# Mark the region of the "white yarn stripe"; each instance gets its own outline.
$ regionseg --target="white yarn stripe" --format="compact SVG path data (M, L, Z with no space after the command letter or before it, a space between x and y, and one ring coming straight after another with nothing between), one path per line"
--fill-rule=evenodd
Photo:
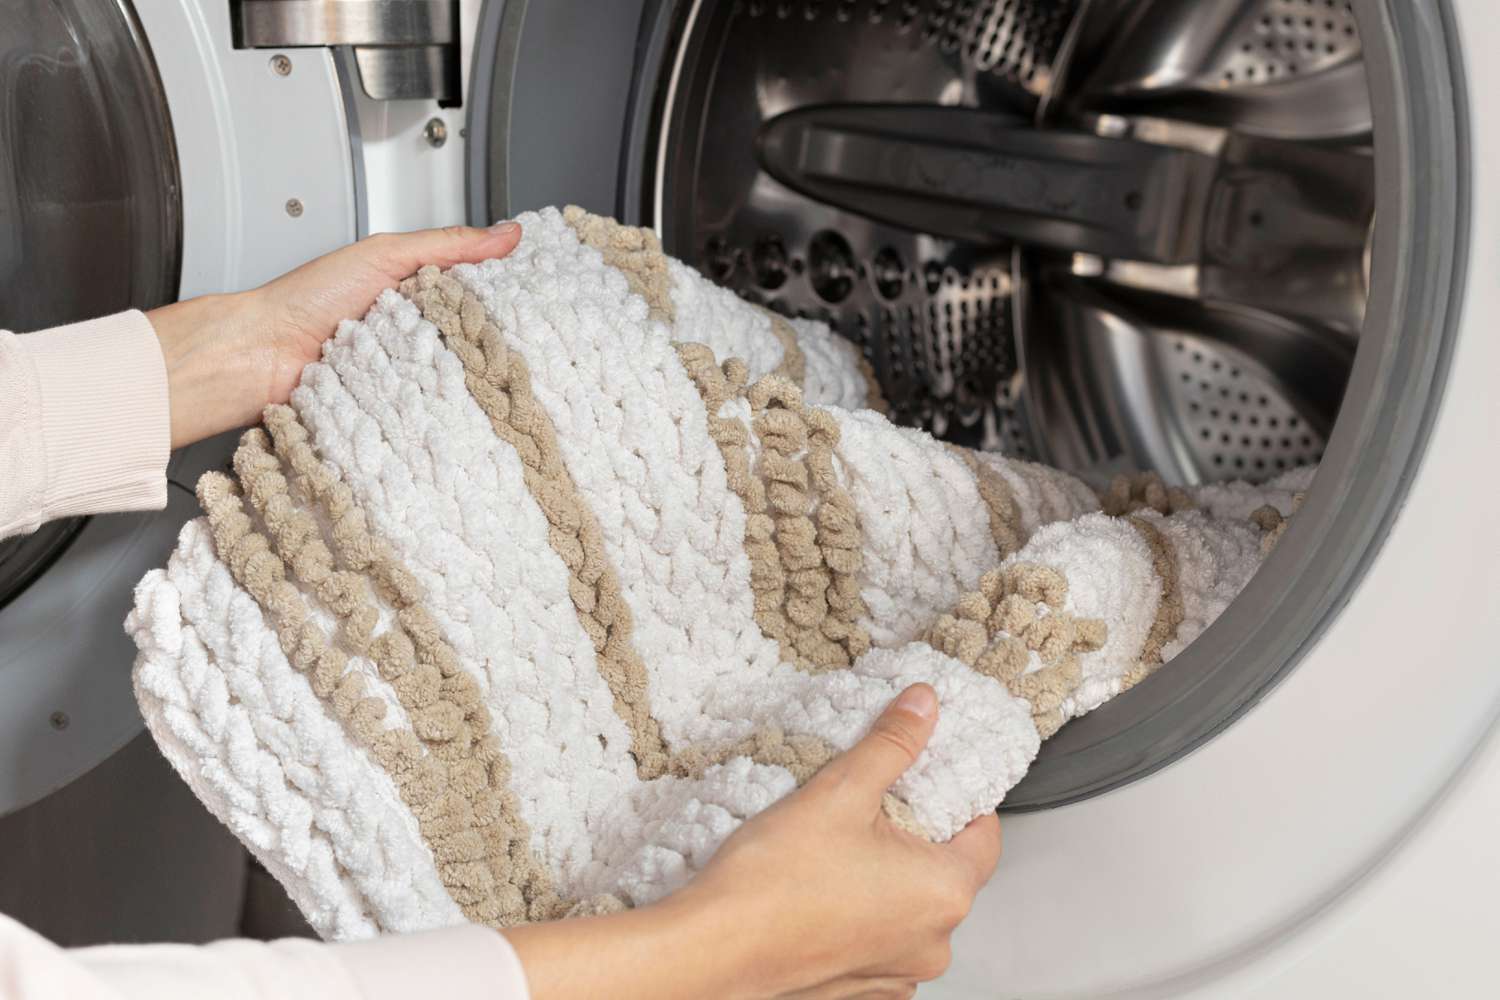
M775 370L781 363L785 353L783 345L772 330L770 317L763 311L749 306L732 292L709 281L696 271L675 258L667 257L667 263L674 316L674 336L677 341L702 343L709 347L720 360L736 356L746 363L752 381Z
M674 258L667 258L675 320L673 337L678 341L706 344L720 360L736 357L746 362L751 382L776 370L785 356L784 346L772 330L770 318L760 309L752 308L732 292L711 282L698 272ZM803 391L806 402L855 409L865 407L869 388L858 368L859 352L853 344L832 332L826 324L802 319L788 319L804 357Z
M1164 662L1175 656L1202 633L1243 589L1260 566L1262 533L1249 522L1216 519L1198 509L1164 517L1152 511L1135 514L1155 527L1169 545L1176 559L1184 617L1174 638L1164 645L1162 652Z
M1003 565L1018 563L1036 564L1056 569L1068 580L1068 596L1062 610L1080 618L1097 618L1107 623L1107 642L1098 650L1080 654L1084 681L1063 706L1064 718L1071 718L1093 709L1121 690L1122 679L1137 663L1160 602L1160 584L1153 567L1153 556L1150 546L1127 520L1098 513L1087 515L1070 522L1045 525Z
M895 426L874 411L827 410L840 424L840 440L835 450L848 492L860 517L864 558L862 595L868 610L861 622L876 646L892 646L913 640L965 592L975 589L980 576L1001 561L989 526L989 515L972 472L965 463L922 431Z
M1073 519L1100 509L1099 497L1081 480L1052 467L1006 457L995 452L974 452L977 459L997 472L1010 487L1021 514L1020 536L1025 540L1045 524Z
M808 404L834 406L849 410L866 408L869 389L864 376L859 370L860 352L854 344L833 332L825 323L802 319L790 319L789 323L794 330L805 359L804 398Z
M546 520L526 487L518 455L498 437L464 383L463 366L415 306L394 292L383 295L365 321L328 345L323 365L309 366L293 399L318 451L350 486L374 528L425 587L428 608L465 665L483 665L477 675L513 771L512 783L532 832L532 848L558 876L558 890L571 897L598 890L590 827L635 779L629 738L569 595L566 568L549 546Z
M137 588L135 608L125 624L140 649L134 677L144 716L164 753L211 811L235 833L286 887L318 933L333 939L368 937L378 930L371 914L380 912L385 930L411 930L456 924L465 919L440 882L433 857L386 772L352 745L337 721L288 662L255 600L234 583L227 567L217 559L205 520L199 518L185 525L167 571L152 571Z
M1254 510L1266 505L1275 506L1285 517L1292 514L1295 494L1308 490L1315 468L1310 466L1292 470L1266 484L1257 486L1241 481L1209 484L1186 488L1193 501L1217 519L1232 520L1246 520Z
M1019 776L1003 766L1014 746L1035 746L1035 732L1023 708L1000 685L923 646L861 659L851 671L809 676L780 661L776 647L754 625L742 506L725 481L722 460L709 437L701 399L669 346L674 336L648 320L646 305L596 251L581 245L559 214L551 210L519 219L528 238L505 260L456 267L451 274L475 292L531 368L534 393L554 423L565 462L580 492L599 518L608 552L634 616L637 648L647 650L653 709L673 746L738 739L767 724L818 735L840 749L852 744L889 700L908 683L929 679L950 692L950 708L924 758L909 775L916 814L936 835L947 836L979 811L973 798ZM970 788L934 778L955 770L995 776ZM550 277L560 272L574 277L564 289Z
M677 889L706 864L719 845L749 816L765 808L793 790L796 782L785 768L757 764L740 756L706 769L701 777L691 780L668 776L637 785L632 795L618 802L600 826L610 834L599 841L600 863L609 870L619 891L639 904L654 901Z

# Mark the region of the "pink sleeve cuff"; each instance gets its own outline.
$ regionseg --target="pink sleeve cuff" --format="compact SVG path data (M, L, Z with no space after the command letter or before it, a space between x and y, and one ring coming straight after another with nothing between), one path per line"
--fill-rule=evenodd
M365 1000L410 1000L414 997L484 997L493 1000L529 1000L529 988L521 963L513 948L500 933L477 924L463 924L443 929L404 935L388 935L365 941L333 946L333 952L358 985L359 996Z
M84 514L163 508L166 502L165 472L170 453L170 419L167 372L156 333L142 312L130 312L9 339L8 348L21 370L11 376L29 384L20 405L20 428L38 437L31 443L32 489L14 524L0 524L0 534L31 530L47 520ZM27 401L36 409L27 414Z

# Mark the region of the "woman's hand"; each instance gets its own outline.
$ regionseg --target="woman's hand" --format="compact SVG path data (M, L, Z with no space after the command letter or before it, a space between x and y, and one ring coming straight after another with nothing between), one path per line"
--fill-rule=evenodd
M882 715L863 742L825 767L802 789L743 825L688 887L657 905L613 916L523 927L507 933L526 967L535 1000L570 1000L575 997L653 998L878 998L911 996L917 983L939 976L949 962L949 938L998 862L1001 844L999 821L992 813L976 820L945 845L932 845L895 827L882 812L882 796L924 748L936 721L937 699L930 686L911 687Z
M323 342L335 332L340 321L362 317L382 290L392 287L427 263L442 267L506 256L520 239L520 228L512 222L484 229L455 226L406 234L379 234L319 258L255 290L238 294L203 296L153 310L147 315L160 341L168 373L172 445L175 449L221 432L255 423L266 405L286 402L305 365L318 359Z

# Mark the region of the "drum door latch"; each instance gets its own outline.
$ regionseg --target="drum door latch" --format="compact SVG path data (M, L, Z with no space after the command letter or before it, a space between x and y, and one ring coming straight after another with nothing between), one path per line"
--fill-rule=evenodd
M231 0L236 48L271 48L351 46L363 89L374 100L433 99L445 105L460 102L459 30L457 4L454 0Z

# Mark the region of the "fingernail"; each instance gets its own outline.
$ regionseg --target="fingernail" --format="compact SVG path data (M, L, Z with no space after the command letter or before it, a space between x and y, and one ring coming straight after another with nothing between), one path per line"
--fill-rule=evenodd
M513 221L503 221L493 224L490 228L491 232L497 235L509 236L519 231L519 225Z
M898 697L895 706L925 719L932 719L936 717L938 709L938 700L935 692L929 685L919 684L909 688Z

